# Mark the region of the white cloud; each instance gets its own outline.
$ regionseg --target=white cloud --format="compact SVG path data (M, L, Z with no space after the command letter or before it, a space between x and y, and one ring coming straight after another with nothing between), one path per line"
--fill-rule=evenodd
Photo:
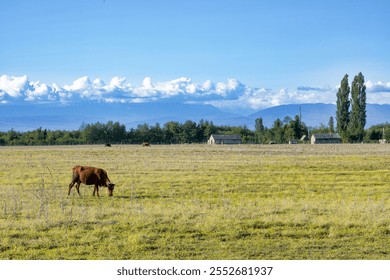
M152 89L153 89L154 86L153 85L150 77L145 77L142 83L143 88L147 90Z
M24 94L22 93L27 90L29 86L28 81L28 79L26 75L19 77L5 75L1 75L3 76L0 76L0 92L3 92L3 97L5 93L10 96L15 98L20 97Z
M168 98L180 95L193 94L193 87L191 93L187 92L188 87L193 84L191 84L191 79L183 77L177 79L165 82L161 82L156 84L154 88L159 94L162 98Z
M127 82L125 77L114 77L107 83L98 78L92 80L87 76L78 78L69 85L62 86L55 84L50 85L37 81L30 81L26 75L18 77L3 75L0 79L0 103L13 102L67 102L91 99L112 102L124 102L137 103L164 100L210 104L220 108L227 109L232 111L246 109L258 110L277 105L303 103L335 103L337 87L315 87L301 86L294 90L284 89L276 90L264 88L256 88L248 86L235 79L229 79L225 82L213 82L209 80L199 84L194 82L189 78L183 77L168 81L153 83L151 77L145 77L139 86L134 86ZM390 83L368 81L366 84L367 88L367 103L390 104Z
M215 90L215 86L213 82L209 80L208 80L204 82L201 87L202 90L208 92L208 91L212 91Z
M370 80L366 82L367 102L369 103L380 104L390 104L390 82L385 83L380 81L379 81L375 83Z
M76 91L85 90L89 88L91 84L90 79L86 76L79 78L74 81L72 85L69 86L67 85L64 86L64 89L70 91Z
M92 84L93 84L93 87L96 88L100 89L104 87L105 85L104 81L100 79L95 79Z
M122 77L113 77L110 82L109 84L109 88L112 89L116 88L120 89L124 89L131 86L130 84L126 85L126 78ZM98 79L100 84L104 84L104 82L102 80Z
M366 83L367 92L373 92L377 93L390 92L390 82L384 83L380 81L379 81L375 83L369 80Z
M187 86L186 87L186 92L190 94L195 94L197 91L197 85L192 83Z
M53 90L50 88L45 84L38 81L36 82L32 82L30 83L30 87L25 93L25 100L30 101L39 100L43 97L47 97L50 100L54 99L53 98L51 94Z
M143 81L142 80L142 84L140 87L132 89L129 90L129 94L131 97L140 98L147 98L156 96L156 92L153 85L150 77L145 77Z
M373 94L367 93L367 103L376 104L390 104L390 93L388 92L380 92L382 93L377 93Z

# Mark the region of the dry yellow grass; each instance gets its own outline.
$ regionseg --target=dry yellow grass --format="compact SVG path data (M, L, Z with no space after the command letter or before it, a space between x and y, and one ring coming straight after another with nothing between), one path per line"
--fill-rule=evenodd
M231 146L173 145L148 147L132 146L115 146L111 148L99 146L7 147L0 148L0 259L390 259L390 188L389 177L390 145L245 145ZM81 198L73 191L68 198L67 187L71 179L71 167L77 164L96 166L106 169L111 180L117 184L113 197L92 198L92 187L81 185Z

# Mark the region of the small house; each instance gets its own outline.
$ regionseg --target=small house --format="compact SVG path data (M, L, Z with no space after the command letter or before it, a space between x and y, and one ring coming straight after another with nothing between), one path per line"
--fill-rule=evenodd
M240 144L242 143L241 136L238 134L225 135L217 134L212 134L209 139L208 142L208 144Z
M338 144L342 142L342 140L338 133L323 133L319 134L313 134L311 137L311 144Z

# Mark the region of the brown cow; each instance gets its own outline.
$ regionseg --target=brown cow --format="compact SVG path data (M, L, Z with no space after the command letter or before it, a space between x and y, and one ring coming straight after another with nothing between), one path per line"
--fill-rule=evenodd
M106 171L100 168L91 167L87 166L74 166L72 169L73 173L73 177L71 183L69 184L69 188L68 195L70 195L70 192L75 183L76 184L76 188L79 195L80 195L79 188L81 183L88 185L94 185L93 197L96 191L98 198L99 196L99 186L103 186L108 188L108 195L111 196L113 195L113 191L115 184L110 182Z

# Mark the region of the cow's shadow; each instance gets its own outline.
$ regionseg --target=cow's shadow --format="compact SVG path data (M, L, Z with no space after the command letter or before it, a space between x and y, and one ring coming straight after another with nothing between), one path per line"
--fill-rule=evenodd
M131 196L122 195L116 196L115 195L111 198L129 199L131 198Z

